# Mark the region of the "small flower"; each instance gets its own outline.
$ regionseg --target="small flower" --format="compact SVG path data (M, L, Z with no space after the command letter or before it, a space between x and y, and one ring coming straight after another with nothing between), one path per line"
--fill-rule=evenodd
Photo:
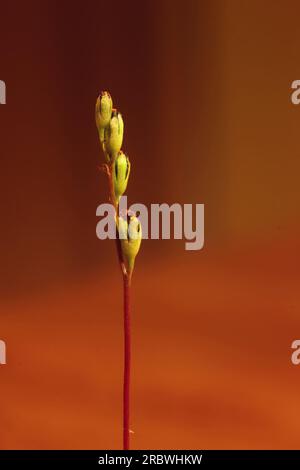
M101 142L103 142L104 138L104 129L109 125L112 113L112 99L110 95L106 90L99 95L96 102L95 113L96 124L98 129Z
M111 118L109 124L105 129L104 137L105 141L105 146L106 152L112 156L116 154L120 151L122 145L124 129L124 125L122 117L120 113L115 110L113 110Z
M130 172L130 162L128 157L121 151L119 151L113 163L112 173L113 175L113 188L115 197L117 202L119 202L119 198L123 195L126 190Z
M141 225L139 220L136 216L132 215L127 217L127 220L122 217L118 217L118 231L121 244L122 252L126 267L130 277L134 267L135 258L139 251L141 243L142 237L142 232Z

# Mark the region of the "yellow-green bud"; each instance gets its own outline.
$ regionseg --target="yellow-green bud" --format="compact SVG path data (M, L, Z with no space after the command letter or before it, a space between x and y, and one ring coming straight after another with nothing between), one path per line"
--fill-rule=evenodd
M134 267L135 258L139 251L141 243L142 237L142 230L140 222L137 217L133 216L129 216L129 222L120 216L118 219L118 228L119 236L121 244L122 252L126 267L127 270L130 276Z
M106 90L99 95L96 102L95 113L96 124L98 129L101 142L103 142L104 136L104 128L108 126L111 118L112 112L112 99L110 95Z
M112 171L113 177L113 188L115 197L118 203L120 197L123 195L126 190L130 172L130 162L127 156L120 150L117 155L113 162L113 167Z
M124 125L123 120L121 114L114 109L109 124L105 130L105 147L107 152L111 155L117 154L120 150L122 145L124 129Z

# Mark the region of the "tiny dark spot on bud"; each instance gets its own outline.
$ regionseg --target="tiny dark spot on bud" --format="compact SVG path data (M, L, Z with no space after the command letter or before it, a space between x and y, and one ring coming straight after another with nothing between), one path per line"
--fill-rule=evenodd
M115 163L115 172L116 180L118 177L118 165L116 161Z
M125 180L126 180L128 176L129 170L129 161L127 157L126 159L126 163L127 167L126 165Z

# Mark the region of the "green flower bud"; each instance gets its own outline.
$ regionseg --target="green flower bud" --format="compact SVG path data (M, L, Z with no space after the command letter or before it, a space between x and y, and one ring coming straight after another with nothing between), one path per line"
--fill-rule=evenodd
M116 157L113 163L112 169L113 181L113 188L115 197L118 203L120 197L123 195L126 190L130 172L130 162L127 156L121 151L120 151Z
M104 91L99 96L96 101L95 114L96 124L98 129L101 142L103 142L104 138L104 128L108 126L111 118L112 112L112 98L108 92Z
M122 252L126 267L127 270L130 276L134 267L135 258L139 251L141 243L142 237L142 231L140 222L137 217L132 215L128 218L129 222L120 216L118 219L118 228L119 236L121 244Z
M107 152L111 155L115 155L120 151L122 144L123 139L124 125L123 120L121 114L114 110L113 111L112 116L108 126L105 130L105 147Z

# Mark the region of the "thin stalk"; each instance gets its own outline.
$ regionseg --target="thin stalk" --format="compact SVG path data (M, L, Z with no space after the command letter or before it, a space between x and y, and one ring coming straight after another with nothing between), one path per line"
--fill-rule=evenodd
M117 230L116 237L116 246L118 257L118 259L122 273L123 279L123 295L124 317L124 369L123 392L123 450L129 450L130 446L130 383L131 361L131 345L130 322L130 292L131 276L127 272L124 263L122 252L120 239ZM105 167L109 182L110 201L114 204L116 215L118 215L118 205L116 204L113 192L112 175L112 170L111 165L106 165Z
M129 450L130 446L130 428L129 430L130 422L130 382L131 360L131 343L130 320L130 280L128 276L124 275L123 278L124 307L124 371L123 394L123 446L124 450Z

